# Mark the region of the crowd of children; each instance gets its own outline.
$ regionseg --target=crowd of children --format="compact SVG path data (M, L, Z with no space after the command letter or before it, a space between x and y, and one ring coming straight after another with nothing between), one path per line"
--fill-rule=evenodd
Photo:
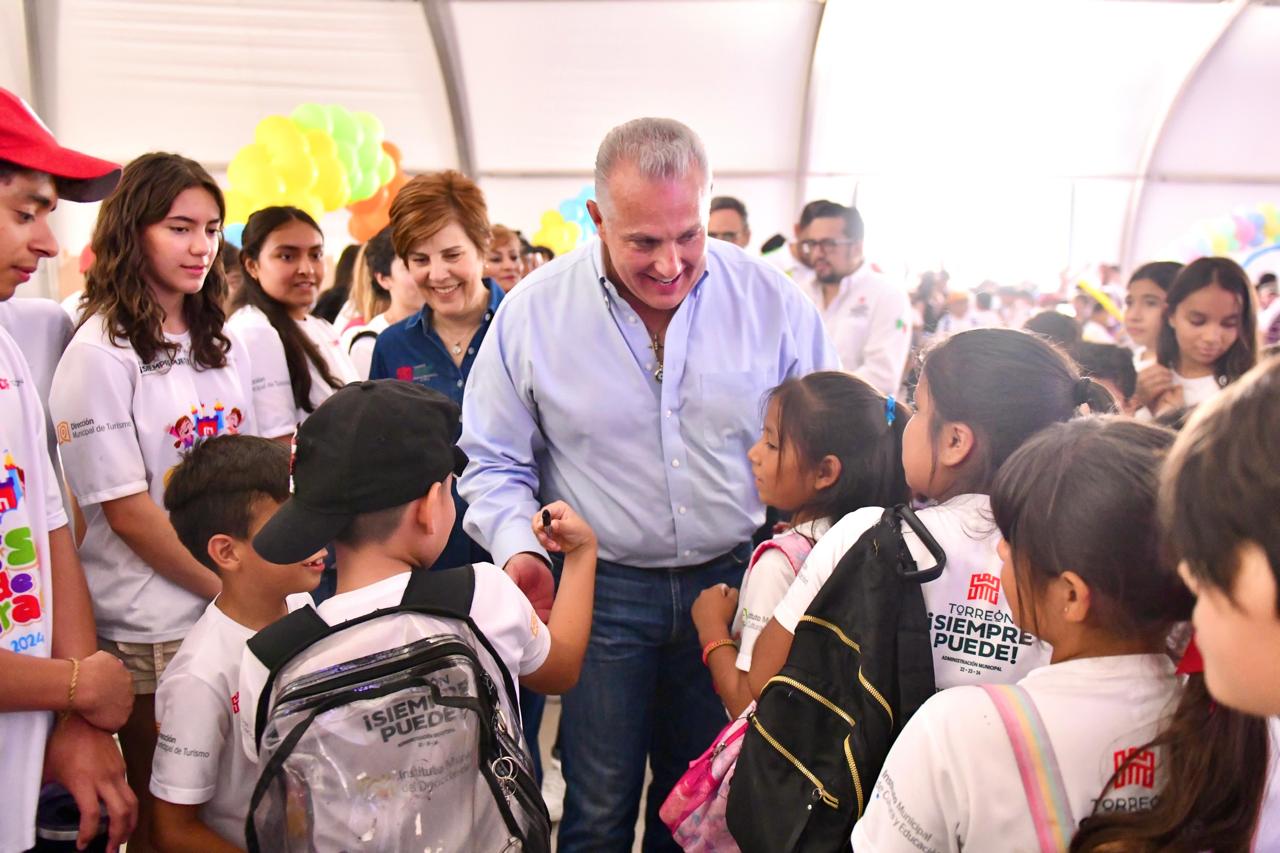
M367 281L354 287L368 324L341 331L312 313L324 270L324 233L303 210L270 206L246 223L234 295L220 257L225 205L216 181L197 163L173 154L147 154L121 168L61 147L21 101L0 89L0 303L58 250L48 221L59 200L102 200L76 328L43 391L0 312L0 663L10 685L0 700L0 775L11 798L0 827L0 853L33 848L44 782L64 786L79 808L78 847L104 834L107 849L210 851L297 849L486 849L490 835L526 850L548 850L550 822L535 783L542 696L574 688L591 640L598 547L588 507L552 500L524 522L556 561L556 583L496 567L461 528L459 419L470 367L507 292L527 270L519 234L490 224L480 188L456 172L417 177L396 197L389 226L359 253ZM739 399L761 430L747 456L758 495L784 519L763 532L739 588L717 583L695 598L691 622L729 727L676 787L662 815L685 850L759 849L729 831L740 743L763 737L816 787L811 809L836 809L853 850L1280 850L1280 524L1280 360L1262 355L1256 294L1243 269L1226 257L1141 265L1125 288L1124 327L1133 351L1085 339L1078 321L1052 310L1005 329L987 295L976 318L962 300L924 295L919 320L931 339L901 392L889 396L849 373L822 370L782 381L763 401ZM758 701L788 664L798 628L892 506L919 509L896 533L901 563L938 576L918 586L935 695L891 726L876 765L860 774L846 741L857 800L836 805L807 768L809 742L751 727ZM385 745L413 755L382 776L365 772ZM854 738L860 721L798 682L783 681L847 721ZM859 649L857 626L831 629L832 642ZM440 750L463 734L484 759Z

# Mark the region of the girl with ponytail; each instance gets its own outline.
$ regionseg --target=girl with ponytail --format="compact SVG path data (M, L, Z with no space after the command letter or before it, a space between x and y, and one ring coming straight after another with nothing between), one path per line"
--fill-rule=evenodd
M761 501L790 515L790 527L756 549L740 590L718 585L703 591L693 605L692 616L702 646L711 650L706 659L716 690L731 716L738 716L753 700L748 680L755 640L796 576L810 548L838 519L864 506L894 506L910 498L902 465L902 435L911 410L850 374L827 370L784 382L769 393L762 435L748 453Z

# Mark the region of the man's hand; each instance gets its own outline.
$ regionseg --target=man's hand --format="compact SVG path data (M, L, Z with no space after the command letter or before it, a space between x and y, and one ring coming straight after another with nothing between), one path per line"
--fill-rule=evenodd
M122 662L109 652L99 651L81 660L72 710L80 715L90 724L107 732L116 732L125 724L132 710L134 698L132 678Z
M134 831L138 817L138 803L126 782L123 758L111 735L93 726L78 715L74 714L56 724L49 737L45 752L44 776L45 782L58 782L72 794L80 813L80 824L76 847L81 850L97 835L100 818L99 800L105 805L109 820L108 853L116 853Z
M553 577L548 566L539 556L528 552L521 552L512 556L504 566L504 570L526 596L540 619L546 622L550 614L555 595L555 586Z

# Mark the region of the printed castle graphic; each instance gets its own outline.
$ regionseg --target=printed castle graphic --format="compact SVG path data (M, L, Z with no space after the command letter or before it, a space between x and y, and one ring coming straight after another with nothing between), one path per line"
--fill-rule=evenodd
M16 509L24 496L25 486L25 474L17 465L10 452L6 450L4 456L4 466L0 480L0 519L8 512Z

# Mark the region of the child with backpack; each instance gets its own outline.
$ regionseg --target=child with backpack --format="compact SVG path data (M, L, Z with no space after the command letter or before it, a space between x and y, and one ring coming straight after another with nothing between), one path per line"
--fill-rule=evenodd
M163 501L177 536L197 560L220 577L222 590L193 626L158 683L155 712L160 735L152 766L149 791L156 797L152 835L157 846L171 853L244 850L245 820L257 772L238 745L239 673L246 642L254 633L286 614L286 596L310 592L320 582L324 551L287 565L270 564L253 550L250 541L289 496L289 450L283 444L255 436L225 435L200 442L168 475Z
M1086 403L1094 412L1115 406L1103 387L1081 376L1063 351L1033 334L1005 328L962 331L931 349L924 360L916 393L916 409L902 437L902 462L911 491L939 502L914 514L909 507L866 507L845 516L813 547L801 571L756 642L749 679L756 702L728 798L727 823L742 850L823 849L846 842L888 750L908 718L937 689L975 682L1010 683L1048 660L1049 650L1013 622L999 575L998 534L990 520L989 486L1002 462L1029 437L1052 423L1069 419Z
M1266 766L1266 722L1213 709L1199 674L1181 688L1179 674L1194 671L1195 652L1189 649L1177 671L1168 652L1193 602L1162 555L1156 508L1160 466L1175 436L1167 430L1124 418L1086 418L1048 428L1018 449L1001 469L992 489L992 511L1001 535L1001 578L1017 625L1053 646L1052 659L1014 685L989 683L946 690L929 699L909 721L892 748L851 841L856 851L977 850L1233 850L1245 850L1258 812Z
M741 591L720 585L706 589L693 604L692 616L716 690L731 716L738 717L753 699L748 680L755 640L794 580L814 543L829 530L834 521L864 506L893 506L909 498L901 461L902 434L911 410L854 376L839 371L822 371L784 382L769 393L762 435L748 453L762 502L790 514L790 527L757 547L744 576ZM736 659L727 652L736 649Z
M1070 419L1083 404L1093 412L1114 411L1114 401L1102 386L1082 377L1066 355L1035 335L1008 329L979 329L959 333L933 348L925 357L916 394L916 410L905 429L902 441L905 478L913 492L938 503L919 512L919 520L939 542L947 557L943 575L922 587L929 618L937 689L981 681L1012 682L1048 660L1048 651L1013 625L999 573L998 533L990 522L989 486L1003 461L1028 438L1050 424ZM882 515L883 508L867 507L844 517L814 547L804 567L757 641L750 682L756 695L784 664L796 626L841 558ZM903 531L912 554L924 570L935 563L914 533Z
M314 610L302 608L251 639L241 678L241 732L246 750L261 757L262 771L250 806L249 849L501 849L510 842L529 852L548 849L550 827L520 733L518 683L546 693L563 693L576 683L590 634L597 541L590 526L561 501L542 508L531 522L541 546L566 555L558 594L546 626L511 578L490 563L428 571L454 527L453 479L467 463L453 441L459 430L459 408L442 395L413 383L381 380L355 383L335 392L297 430L292 497L254 539L254 548L268 560L289 564L331 541L336 551L337 593Z

